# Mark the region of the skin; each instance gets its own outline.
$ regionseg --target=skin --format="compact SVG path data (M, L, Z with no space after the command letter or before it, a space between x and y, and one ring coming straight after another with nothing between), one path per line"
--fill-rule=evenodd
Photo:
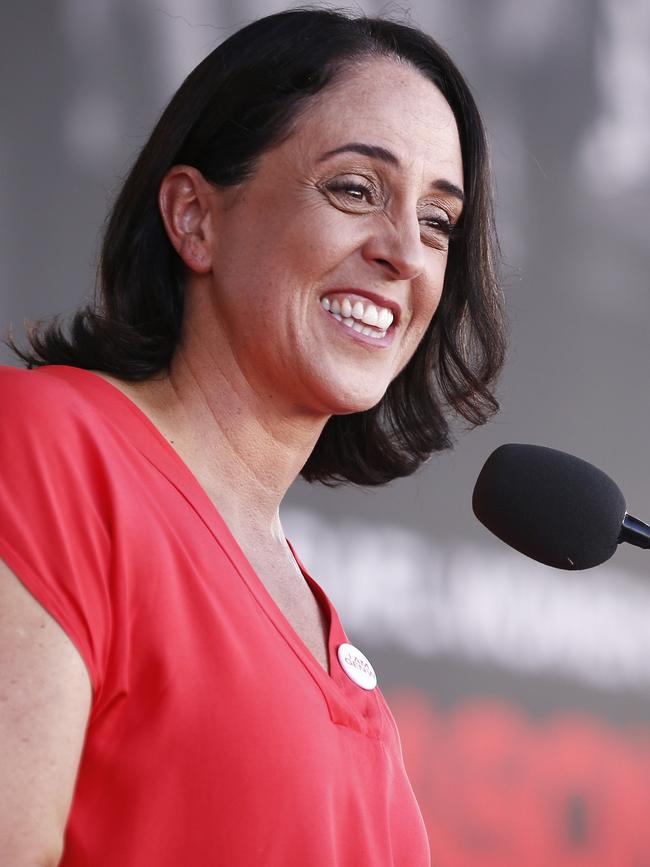
M462 202L448 191L449 184L462 189L462 161L455 120L441 93L416 70L395 60L368 60L350 70L312 102L287 140L261 157L254 176L235 188L217 190L194 167L176 166L166 176L159 192L160 210L170 239L187 268L186 309L181 342L168 375L135 385L101 374L134 401L170 442L210 496L275 601L318 660L327 668L326 629L322 614L288 550L279 518L279 504L310 454L329 416L373 407L414 352L440 301L447 259L446 235L440 224L459 219ZM0 697L3 706L0 817L0 861L17 865L53 865L58 862L90 706L90 682L80 657L65 634L8 569L0 564L0 609L7 617L0 631ZM356 295L371 292L401 308L395 327L381 344L361 339L322 309L321 298L329 292L354 287ZM350 143L367 143L391 151L399 165L348 150L323 159L323 155Z
M0 864L16 867L55 867L59 862L63 847L63 834L69 811L91 703L91 687L88 673L77 650L59 624L47 613L6 566L0 560Z

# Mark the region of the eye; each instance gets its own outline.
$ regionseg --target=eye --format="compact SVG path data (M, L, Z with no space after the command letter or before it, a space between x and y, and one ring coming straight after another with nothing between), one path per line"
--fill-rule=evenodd
M356 210L365 206L375 207L378 203L378 196L375 186L365 179L355 176L353 177L340 177L327 182L323 187L340 202L346 206Z
M440 208L435 208L428 213L420 216L419 221L422 228L422 237L425 243L429 243L439 248L447 248L450 240L453 235L455 227L452 223L448 214Z

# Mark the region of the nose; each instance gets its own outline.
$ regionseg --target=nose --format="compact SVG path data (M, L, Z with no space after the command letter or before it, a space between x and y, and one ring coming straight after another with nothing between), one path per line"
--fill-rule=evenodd
M425 266L424 251L420 233L420 227L416 215L408 218L404 218L394 223L384 217L364 243L362 252L365 260L377 264L394 279L413 280L423 272Z

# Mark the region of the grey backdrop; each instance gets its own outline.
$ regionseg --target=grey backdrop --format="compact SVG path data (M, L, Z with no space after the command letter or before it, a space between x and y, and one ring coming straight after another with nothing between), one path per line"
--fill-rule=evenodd
M511 325L510 357L500 388L502 412L490 426L461 436L455 451L437 456L416 476L374 491L293 486L284 509L287 531L314 574L332 595L354 640L370 653L387 688L410 683L427 690L440 706L452 705L471 695L491 695L518 703L532 716L573 708L583 708L615 724L647 722L650 704L650 555L622 549L608 565L587 573L563 575L507 551L474 521L470 505L473 483L487 454L501 442L535 442L573 452L603 468L619 482L633 514L650 521L650 351L648 342L650 318L650 5L644 0L418 0L407 7L363 2L356 8L409 16L446 46L472 84L490 131L504 260L503 276ZM0 58L3 117L0 139L2 161L0 212L1 323L21 329L22 319L71 312L91 288L98 240L106 210L123 176L167 100L187 73L216 43L252 18L284 7L277 2L216 3L205 0L33 0L4 8ZM4 348L0 360L14 364Z

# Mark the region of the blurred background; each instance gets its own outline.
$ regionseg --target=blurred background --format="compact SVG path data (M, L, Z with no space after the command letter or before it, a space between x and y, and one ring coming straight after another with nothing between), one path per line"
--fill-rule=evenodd
M532 442L572 452L604 469L622 487L631 513L650 521L650 4L645 0L423 0L402 5L362 1L350 8L414 22L442 42L466 74L484 114L491 140L511 337L509 360L499 391L503 411L487 428L460 433L455 451L434 457L417 475L375 491L295 485L284 504L285 529L309 569L335 602L352 641L370 657L399 722L407 765L429 829L434 864L440 867L648 867L650 855L650 556L639 549L621 549L609 563L586 573L563 573L539 565L505 548L475 521L471 511L472 486L487 455L503 442ZM3 120L0 132L0 326L22 333L23 320L70 312L92 291L102 221L122 179L167 101L190 70L224 38L253 18L288 7L272 0L57 0L29 1L4 8L0 58ZM3 346L0 363L17 363Z

